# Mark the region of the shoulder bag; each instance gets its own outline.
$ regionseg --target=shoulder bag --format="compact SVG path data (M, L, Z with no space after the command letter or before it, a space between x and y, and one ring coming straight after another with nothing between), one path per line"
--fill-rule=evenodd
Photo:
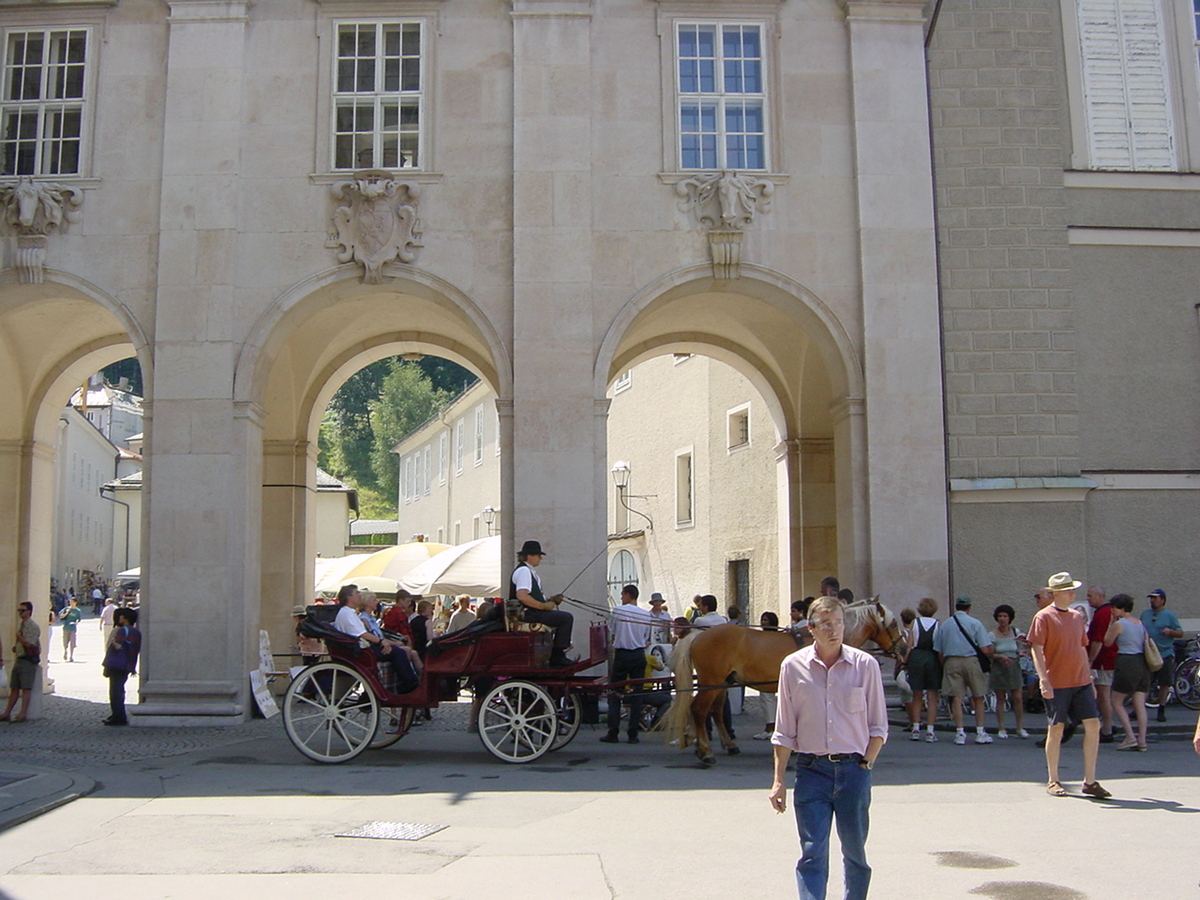
M1147 665L1151 673L1156 672L1162 668L1164 663L1160 652L1155 642L1152 640L1147 632L1144 638L1144 657Z
M959 628L974 650L981 669L984 674L989 674L991 666L991 658L983 652L967 632L962 623L955 614L950 617L953 618Z

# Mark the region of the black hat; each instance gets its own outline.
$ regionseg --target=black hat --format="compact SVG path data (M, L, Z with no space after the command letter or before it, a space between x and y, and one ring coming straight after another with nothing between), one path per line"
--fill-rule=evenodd
M519 552L522 556L533 555L537 555L541 556L545 555L539 542L535 540L526 540Z

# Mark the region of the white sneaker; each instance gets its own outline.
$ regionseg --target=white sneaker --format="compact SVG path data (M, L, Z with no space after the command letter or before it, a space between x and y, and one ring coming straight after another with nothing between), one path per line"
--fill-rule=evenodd
M1022 739L1028 739L1030 736L1027 730L1022 728L1017 730L1017 736Z
M1000 740L1004 740L1008 739L1009 735L1007 731L1002 729L995 734L995 738Z
M957 731L953 742L957 745L965 745L966 741L966 735L964 731L961 730Z
M977 744L988 744L993 743L993 737L985 731L978 731L975 736L974 742Z
M925 735L925 741L929 743L934 743L938 740L935 732L931 731L927 731Z
M772 736L772 732L764 731L757 734L753 735L753 740L769 740Z
M910 739L913 741L920 741L920 729L913 729L910 734Z

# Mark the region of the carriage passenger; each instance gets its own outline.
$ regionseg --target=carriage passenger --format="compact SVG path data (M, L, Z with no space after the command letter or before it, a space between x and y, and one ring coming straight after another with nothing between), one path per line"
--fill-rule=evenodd
M356 585L348 584L340 588L337 597L339 609L333 625L336 630L370 644L377 657L392 663L399 683L397 693L407 693L419 686L419 679L410 663L404 647L370 631L359 615L362 604L362 596Z

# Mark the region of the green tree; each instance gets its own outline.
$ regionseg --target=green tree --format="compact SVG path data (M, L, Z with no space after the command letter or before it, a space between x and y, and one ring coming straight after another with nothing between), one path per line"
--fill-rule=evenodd
M373 435L373 443L370 460L376 486L386 496L396 497L398 490L398 473L397 458L391 449L406 435L443 408L453 396L451 392L434 386L418 364L394 358L390 363L390 368L381 385L378 398L370 403L370 424Z
M335 476L359 487L371 487L376 483L370 461L373 442L370 418L370 404L378 399L383 381L390 370L392 359L386 358L372 363L356 372L340 387L331 400L322 421L319 439L318 465Z

